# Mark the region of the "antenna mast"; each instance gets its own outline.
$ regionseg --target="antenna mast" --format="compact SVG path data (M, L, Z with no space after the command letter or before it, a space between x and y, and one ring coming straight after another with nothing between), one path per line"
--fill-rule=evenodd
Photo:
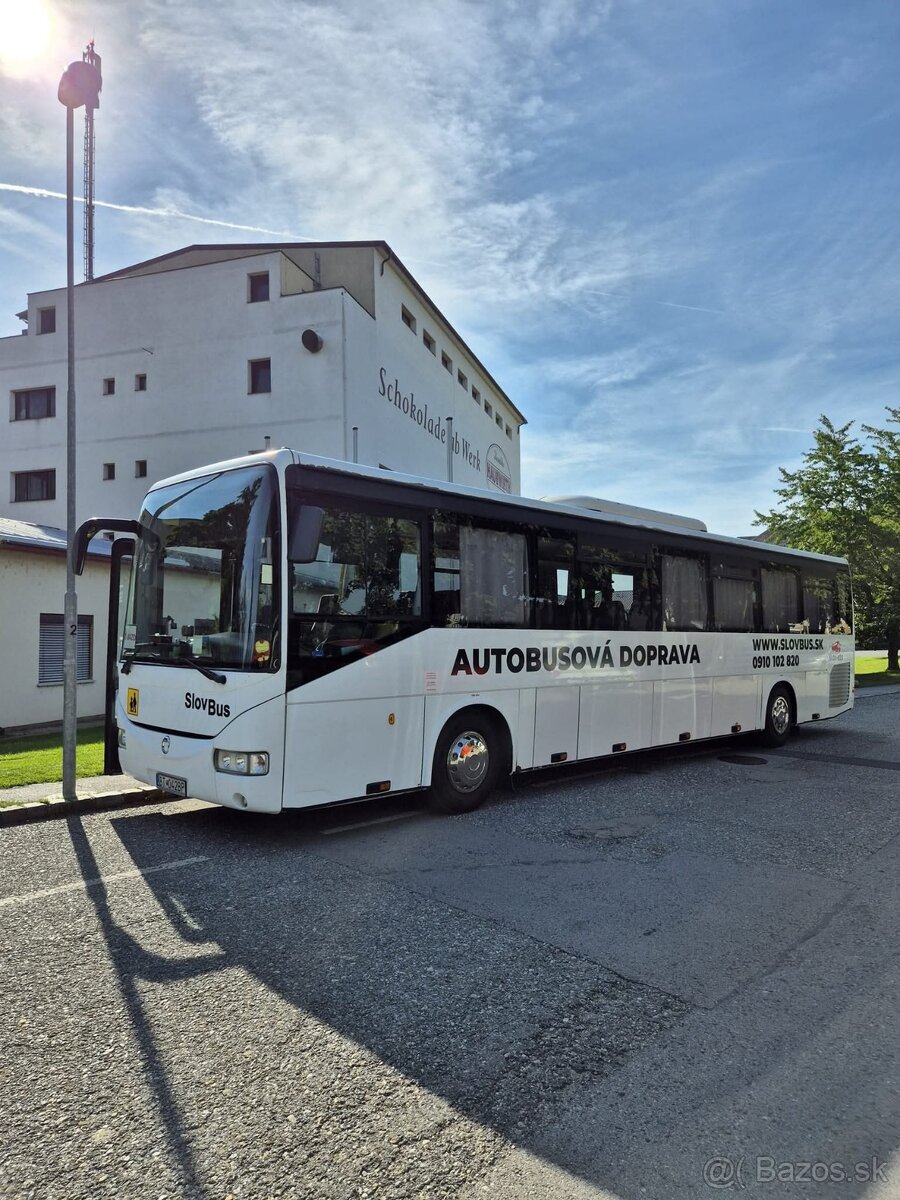
M93 280L94 256L94 189L95 155L94 107L86 103L84 122L84 182L83 186L84 206L84 274L86 282ZM99 76L101 69L101 57L95 52L93 38L88 44L82 56L83 61L95 67ZM96 105L99 107L99 94Z

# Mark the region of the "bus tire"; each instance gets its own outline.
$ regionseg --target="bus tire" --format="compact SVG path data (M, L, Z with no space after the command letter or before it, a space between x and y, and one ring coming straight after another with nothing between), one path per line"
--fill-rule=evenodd
M446 723L437 741L434 754L429 804L434 811L447 814L458 814L472 811L480 806L494 789L500 772L503 753L503 742L496 721L482 711L465 711L457 714Z
M779 747L784 745L790 735L794 722L793 697L787 685L779 684L772 689L767 702L765 724L762 736L765 744L771 747Z

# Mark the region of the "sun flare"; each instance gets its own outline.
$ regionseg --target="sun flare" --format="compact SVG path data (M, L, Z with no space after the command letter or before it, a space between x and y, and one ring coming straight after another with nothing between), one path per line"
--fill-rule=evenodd
M45 0L0 0L0 68L9 73L24 71L39 62L49 47L52 23L50 10Z

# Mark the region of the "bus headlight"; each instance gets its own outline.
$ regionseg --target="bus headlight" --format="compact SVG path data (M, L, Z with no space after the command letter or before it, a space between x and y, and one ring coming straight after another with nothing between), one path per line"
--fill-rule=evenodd
M247 752L228 750L216 750L214 754L214 766L216 771L224 773L243 775L266 775L269 770L269 756L267 752Z
M120 727L117 727L117 744L119 748L126 748L126 734L124 729Z

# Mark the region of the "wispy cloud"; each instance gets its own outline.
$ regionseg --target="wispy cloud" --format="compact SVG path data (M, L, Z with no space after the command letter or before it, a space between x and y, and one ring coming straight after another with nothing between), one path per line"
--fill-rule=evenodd
M94 199L95 206L120 212L153 217L195 222L207 225L247 232L268 234L293 240L312 240L303 235L283 230L275 230L260 226L236 223L189 213L173 207L152 207L123 204ZM47 189L0 182L0 191L56 200L66 200L66 194ZM81 204L85 203L84 197L72 196L75 202Z

